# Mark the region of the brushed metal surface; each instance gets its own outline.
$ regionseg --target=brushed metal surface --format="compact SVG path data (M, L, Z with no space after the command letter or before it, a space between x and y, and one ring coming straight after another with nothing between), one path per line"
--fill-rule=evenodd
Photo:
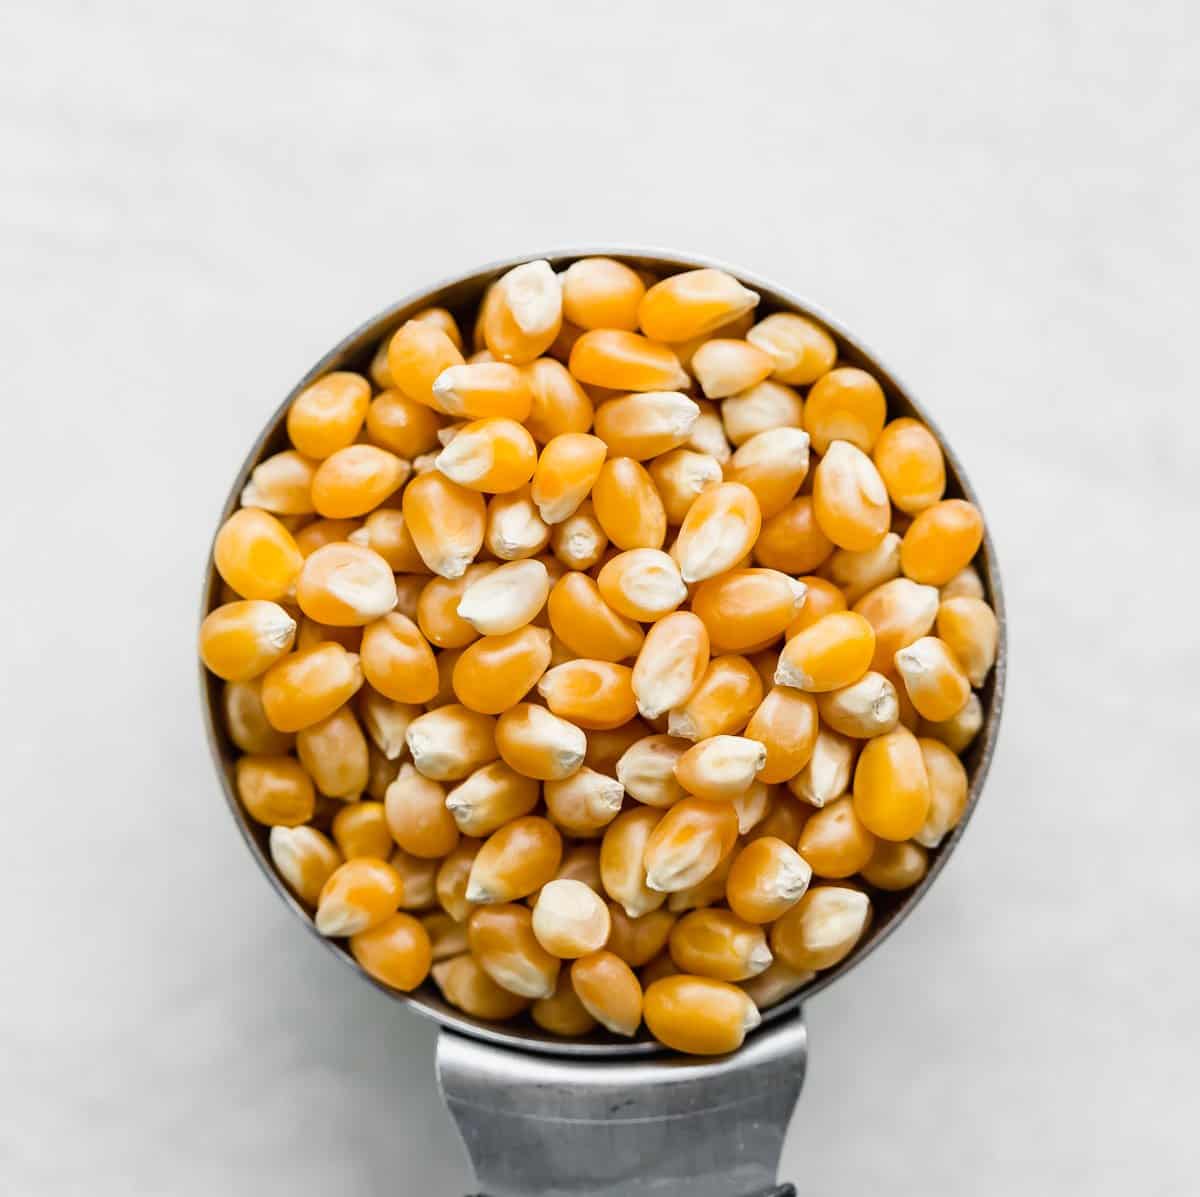
M868 369L880 380L888 397L890 416L911 415L927 423L939 437L947 462L947 497L965 497L983 509L956 455L928 414L898 378L862 341L817 305L767 281L729 265L693 255L658 249L596 246L527 254L495 262L421 289L367 321L321 358L284 398L249 451L230 488L217 525L236 508L240 491L257 462L286 446L285 419L292 398L316 378L334 369L365 370L377 342L424 306L441 305L465 317L490 283L517 263L544 256L559 270L579 258L601 253L662 274L709 265L728 270L761 295L758 312L796 311L821 321L837 339L841 361ZM253 857L278 895L293 911L304 928L356 974L449 1030L527 1051L585 1058L651 1055L664 1050L644 1032L631 1043L599 1032L583 1040L564 1042L540 1031L531 1023L493 1025L470 1017L446 1004L430 981L411 995L399 993L367 977L342 945L319 936L309 915L276 874L269 859L266 830L248 819L236 795L233 780L234 749L221 722L220 681L199 667L207 736L228 807ZM844 962L822 973L790 999L764 1013L764 1025L796 1012L802 1003L840 979L880 945L911 912L936 879L962 837L979 800L998 738L1007 666L1007 623L995 549L987 531L976 563L1000 624L998 659L981 693L985 724L964 757L970 780L969 802L961 823L931 855L930 871L918 887L899 895L875 894L876 915L865 939ZM202 596L202 615L215 605L220 582L209 554Z
M473 1162L481 1194L489 1197L627 1197L638 1193L664 1197L755 1197L776 1192L776 1176L785 1133L802 1084L806 1057L806 1036L803 1018L797 1012L752 1039L737 1053L708 1062L674 1056L594 1061L531 1055L446 1032L439 1035L437 1069L442 1093Z

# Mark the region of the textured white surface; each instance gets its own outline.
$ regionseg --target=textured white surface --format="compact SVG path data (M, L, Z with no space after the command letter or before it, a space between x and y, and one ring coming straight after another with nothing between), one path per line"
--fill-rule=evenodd
M1012 651L1007 722L987 797L957 858L920 911L888 946L810 1009L813 1064L785 1164L804 1192L1108 1196L1195 1193L1200 808L1193 760L1199 731L1196 597L1198 413L1195 367L1200 200L1196 6L1186 3L557 3L81 3L17 0L0 17L3 517L0 523L5 826L0 845L7 964L0 990L0 1191L16 1194L462 1194L469 1185L464 1158L432 1087L433 1028L354 980L299 934L252 866L217 795L200 732L192 652L203 552L227 483L246 446L293 379L356 322L415 286L492 257L571 242L613 240L680 246L732 261L812 296L857 330L922 396L965 461L986 505L1007 579Z

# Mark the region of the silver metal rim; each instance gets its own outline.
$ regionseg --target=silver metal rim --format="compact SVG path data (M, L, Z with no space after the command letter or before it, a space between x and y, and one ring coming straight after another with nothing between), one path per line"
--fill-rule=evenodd
M910 392L864 343L818 305L739 268L701 256L656 248L603 245L538 252L499 260L424 287L365 322L321 358L287 394L247 454L222 507L217 528L236 507L249 473L280 439L288 408L297 394L321 374L356 363L360 369L380 339L421 308L436 305L457 308L514 265L544 257L558 270L578 258L602 255L617 258L635 266L672 271L710 267L728 271L762 296L761 311L791 310L815 318L833 333L839 344L839 358L861 365L879 378L889 399L889 415L898 409L925 422L936 433L946 458L949 495L960 495L984 510L959 460L937 426ZM223 727L219 681L200 666L199 675L207 738L228 807L250 852L276 892L313 937L354 973L415 1011L449 1029L506 1047L547 1054L613 1058L653 1054L666 1051L646 1034L630 1042L598 1034L582 1041L563 1041L543 1033L533 1024L491 1024L470 1017L446 1004L430 981L412 995L396 991L368 976L342 945L319 935L306 909L295 899L273 868L266 847L266 830L248 820L233 786L233 751ZM968 805L959 825L933 854L928 874L918 886L892 899L884 917L876 920L863 941L844 962L822 973L794 995L764 1013L764 1025L783 1017L854 969L897 929L932 885L963 836L981 796L999 735L1007 668L1007 626L998 563L985 514L985 538L976 562L999 623L999 645L996 663L983 690L984 725L965 756L970 782ZM210 552L203 585L201 617L214 607L220 583Z

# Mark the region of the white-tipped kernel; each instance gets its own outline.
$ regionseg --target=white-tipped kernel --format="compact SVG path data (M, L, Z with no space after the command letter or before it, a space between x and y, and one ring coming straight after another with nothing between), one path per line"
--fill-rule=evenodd
M886 676L872 671L850 686L818 696L818 704L822 720L836 732L856 738L869 738L891 731L899 722L899 701L894 685Z
M678 606L687 596L687 589L674 562L663 552L651 549L631 550L643 555L636 566L625 571L621 578L620 590L631 606L640 610L654 612L667 612Z
M747 971L751 977L758 976L773 964L774 957L766 942L754 943L746 962Z
M823 727L818 732L810 762L787 784L796 797L818 808L846 793L849 787L856 753L855 741Z
M675 775L688 792L713 800L731 798L746 792L767 762L766 747L759 741L736 735L717 735L697 743L683 754L675 765Z
M797 971L776 959L768 968L757 976L741 983L740 987L748 995L759 1011L770 1008L797 992L817 975L813 970Z
M314 920L316 928L321 935L328 937L348 937L367 929L372 923L370 912L352 906L342 898L331 896L322 901L319 906Z
M532 925L534 935L545 950L562 959L573 959L604 948L611 931L611 916L605 901L583 882L566 878L553 880L545 885L540 892L533 910Z
M651 415L643 432L647 434L653 433L671 437L678 444L684 442L691 434L700 415L700 409L696 402L680 391L643 392L638 398L644 411Z
M839 950L847 944L854 944L863 933L870 911L870 900L866 894L856 890L834 886L825 886L813 891L811 903L804 919L804 943L808 950L818 952Z
M734 566L742 554L732 552L730 546L745 543L744 522L737 511L716 512L694 531L687 544L686 551L680 551L678 562L683 581L690 584L715 576Z
M500 495L489 508L485 544L495 556L504 561L525 559L540 551L550 540L551 530L541 518L532 500L527 495Z
M770 791L765 783L754 781L747 789L733 798L732 805L737 815L739 834L745 835L766 818L770 810Z
M509 311L518 328L528 336L536 336L549 330L561 319L562 303L562 284L547 261L535 260L516 267L507 273L498 284L502 290Z
M557 825L569 834L582 835L593 834L609 824L621 810L625 792L622 782L584 766L567 778L546 781L542 787L548 814Z
M459 432L436 458L435 466L442 474L459 485L470 487L486 476L493 467L495 459L494 441L485 429L471 432Z
M754 1003L752 998L746 1004L742 1025L744 1033L748 1033L762 1024L762 1017L758 1008Z
M691 431L687 447L712 456L723 466L732 458L732 449L726 436L722 422L715 405L706 402L700 409L700 414Z
M545 566L540 560L530 559L506 563L467 587L457 605L457 613L483 635L502 635L526 626L544 607L550 591L550 578Z
M900 553L901 537L889 531L878 545L865 551L835 550L829 561L830 579L843 591L847 604L851 606L867 593L886 582L898 578L901 572Z
M400 760L407 748L406 734L413 721L424 713L421 706L393 701L373 690L364 690L360 705L360 714L365 730L372 741L388 761Z
M656 807L667 807L682 799L686 792L675 776L675 764L690 747L686 741L666 735L652 735L637 741L627 749L617 762L616 775L628 794L639 802Z
M886 488L876 467L869 457L849 441L834 440L821 460L820 472L830 505L846 509L857 509L864 501L873 508L886 507L890 501Z
M285 827L277 826L271 828L269 839L270 856L277 870L289 887L306 901L314 904L321 887L340 861L340 855L330 842L317 830L308 826ZM319 866L315 872L312 867L315 863Z
M461 421L446 425L438 429L436 433L437 438L440 444L444 447L448 446L455 438L467 425L468 421Z
M668 894L690 889L705 880L721 862L721 845L715 836L693 836L690 840L674 847L673 852L660 851L655 854L646 872L646 886L655 892Z
M787 660L781 653L773 679L775 684L802 690L808 690L814 683L815 679L806 671Z
M395 576L383 558L371 550L349 553L344 546L335 543L318 549L309 556L306 567L311 563L314 570L319 569L323 555L335 563L326 572L323 589L366 621L380 618L396 607L398 599Z
M275 607L274 611L269 611L260 622L258 630L263 643L277 649L283 649L290 645L297 630L297 623L284 609L276 604L268 604Z

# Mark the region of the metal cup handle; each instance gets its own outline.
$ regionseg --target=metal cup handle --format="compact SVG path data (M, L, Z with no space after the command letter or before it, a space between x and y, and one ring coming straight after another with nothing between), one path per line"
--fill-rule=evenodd
M570 1059L513 1051L443 1030L436 1053L439 1086L470 1155L481 1197L633 1197L642 1192L659 1197L794 1197L794 1189L777 1181L780 1151L802 1085L806 1059L806 1030L801 1013L763 1027L734 1055L707 1062L675 1056L609 1060Z

